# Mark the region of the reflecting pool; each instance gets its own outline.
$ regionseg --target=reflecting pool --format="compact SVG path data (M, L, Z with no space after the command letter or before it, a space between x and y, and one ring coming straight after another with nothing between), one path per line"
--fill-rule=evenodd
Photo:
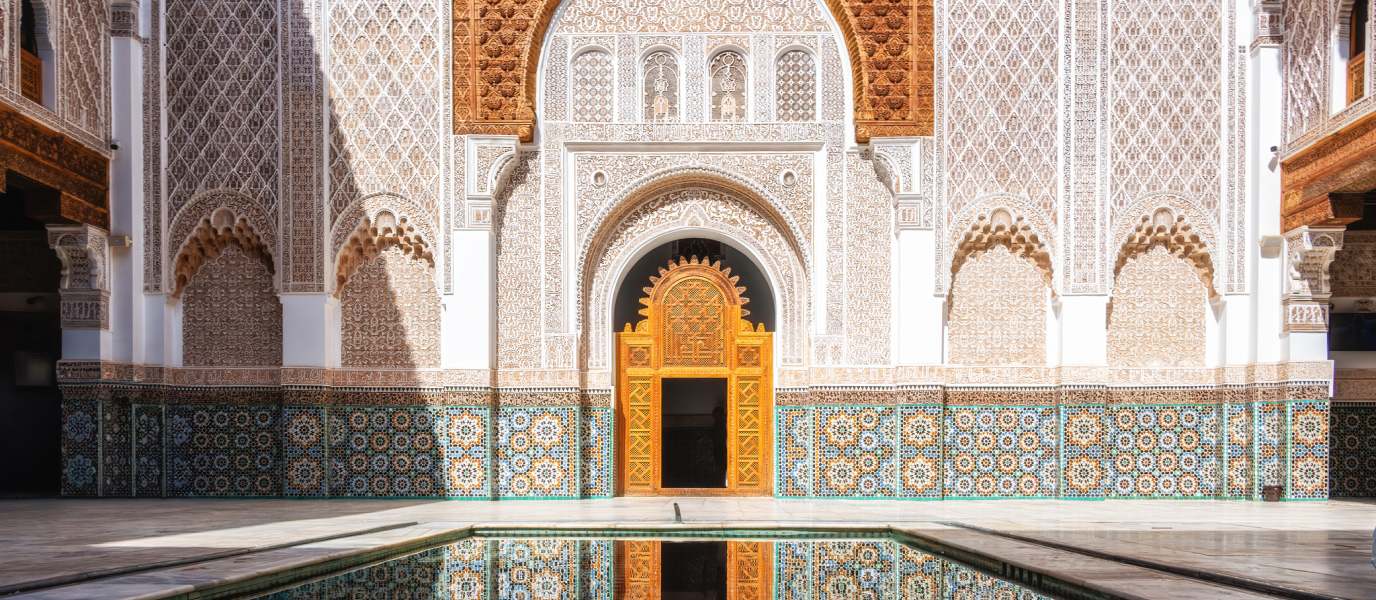
M963 599L1020 600L1053 598L885 538L784 540L675 538L671 539L586 539L527 538L519 539L471 538L350 571L339 573L268 594L248 597L278 600L330 599L409 600L618 600L623 599L702 600L808 600Z

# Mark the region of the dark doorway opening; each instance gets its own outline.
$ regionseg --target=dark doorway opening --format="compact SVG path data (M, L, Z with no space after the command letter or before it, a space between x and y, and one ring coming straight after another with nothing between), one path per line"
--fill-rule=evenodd
M663 543L661 547L661 600L725 600L727 596L727 577L728 543L724 541L712 542Z
M61 355L61 331L59 314L61 263L48 244L44 223L29 216L26 209L45 197L41 190L22 190L12 183L23 178L10 173L11 184L0 197L0 250L6 258L0 264L0 433L0 498L55 494L59 491L61 468L61 398L55 379L55 362Z
M661 488L725 488L727 471L726 425L727 417L727 378L664 378L662 382L662 453Z

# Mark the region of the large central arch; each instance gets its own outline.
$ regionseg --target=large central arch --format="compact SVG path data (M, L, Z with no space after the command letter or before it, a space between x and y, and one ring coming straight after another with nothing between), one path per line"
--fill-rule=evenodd
M809 273L804 260L807 251L771 205L760 197L720 179L710 177L685 180L674 178L649 184L625 197L604 219L596 223L585 244L579 282L580 315L583 344L580 369L588 373L590 387L611 387L614 339L612 318L616 293L627 271L650 249L672 239L683 237L702 237L720 240L738 249L759 267L775 294L777 322L775 349L776 367L805 364L806 338L809 310L807 290Z

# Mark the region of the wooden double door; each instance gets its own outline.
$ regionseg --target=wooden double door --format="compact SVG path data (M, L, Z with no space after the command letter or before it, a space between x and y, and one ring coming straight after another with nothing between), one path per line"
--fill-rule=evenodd
M643 320L618 334L618 493L629 496L771 496L772 484L771 464L773 391L772 382L772 334L744 320L746 299L729 269L723 271L715 264L682 258L650 279L653 286L644 288L647 296L641 299ZM718 378L726 380L726 424L727 472L725 488L663 488L663 380L670 378Z

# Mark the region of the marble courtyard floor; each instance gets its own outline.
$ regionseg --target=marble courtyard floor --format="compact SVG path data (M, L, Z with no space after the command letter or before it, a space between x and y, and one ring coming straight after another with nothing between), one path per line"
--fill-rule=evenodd
M494 502L407 500L53 499L0 501L0 594L46 586L21 598L114 598L159 597L169 591L184 593L257 574L379 548L401 547L438 534L472 527L511 526L668 528L687 527L794 528L886 526L1010 564L1130 598L1269 598L1261 593L1212 584L1151 568L1141 560L1191 571L1247 579L1302 592L1290 596L1376 600L1376 569L1370 563L1376 504L1364 502L1074 501L1039 500L953 501L778 500L767 498L620 498L607 500ZM673 501L680 505L686 525L673 526ZM1092 558L1069 548L1105 553Z

